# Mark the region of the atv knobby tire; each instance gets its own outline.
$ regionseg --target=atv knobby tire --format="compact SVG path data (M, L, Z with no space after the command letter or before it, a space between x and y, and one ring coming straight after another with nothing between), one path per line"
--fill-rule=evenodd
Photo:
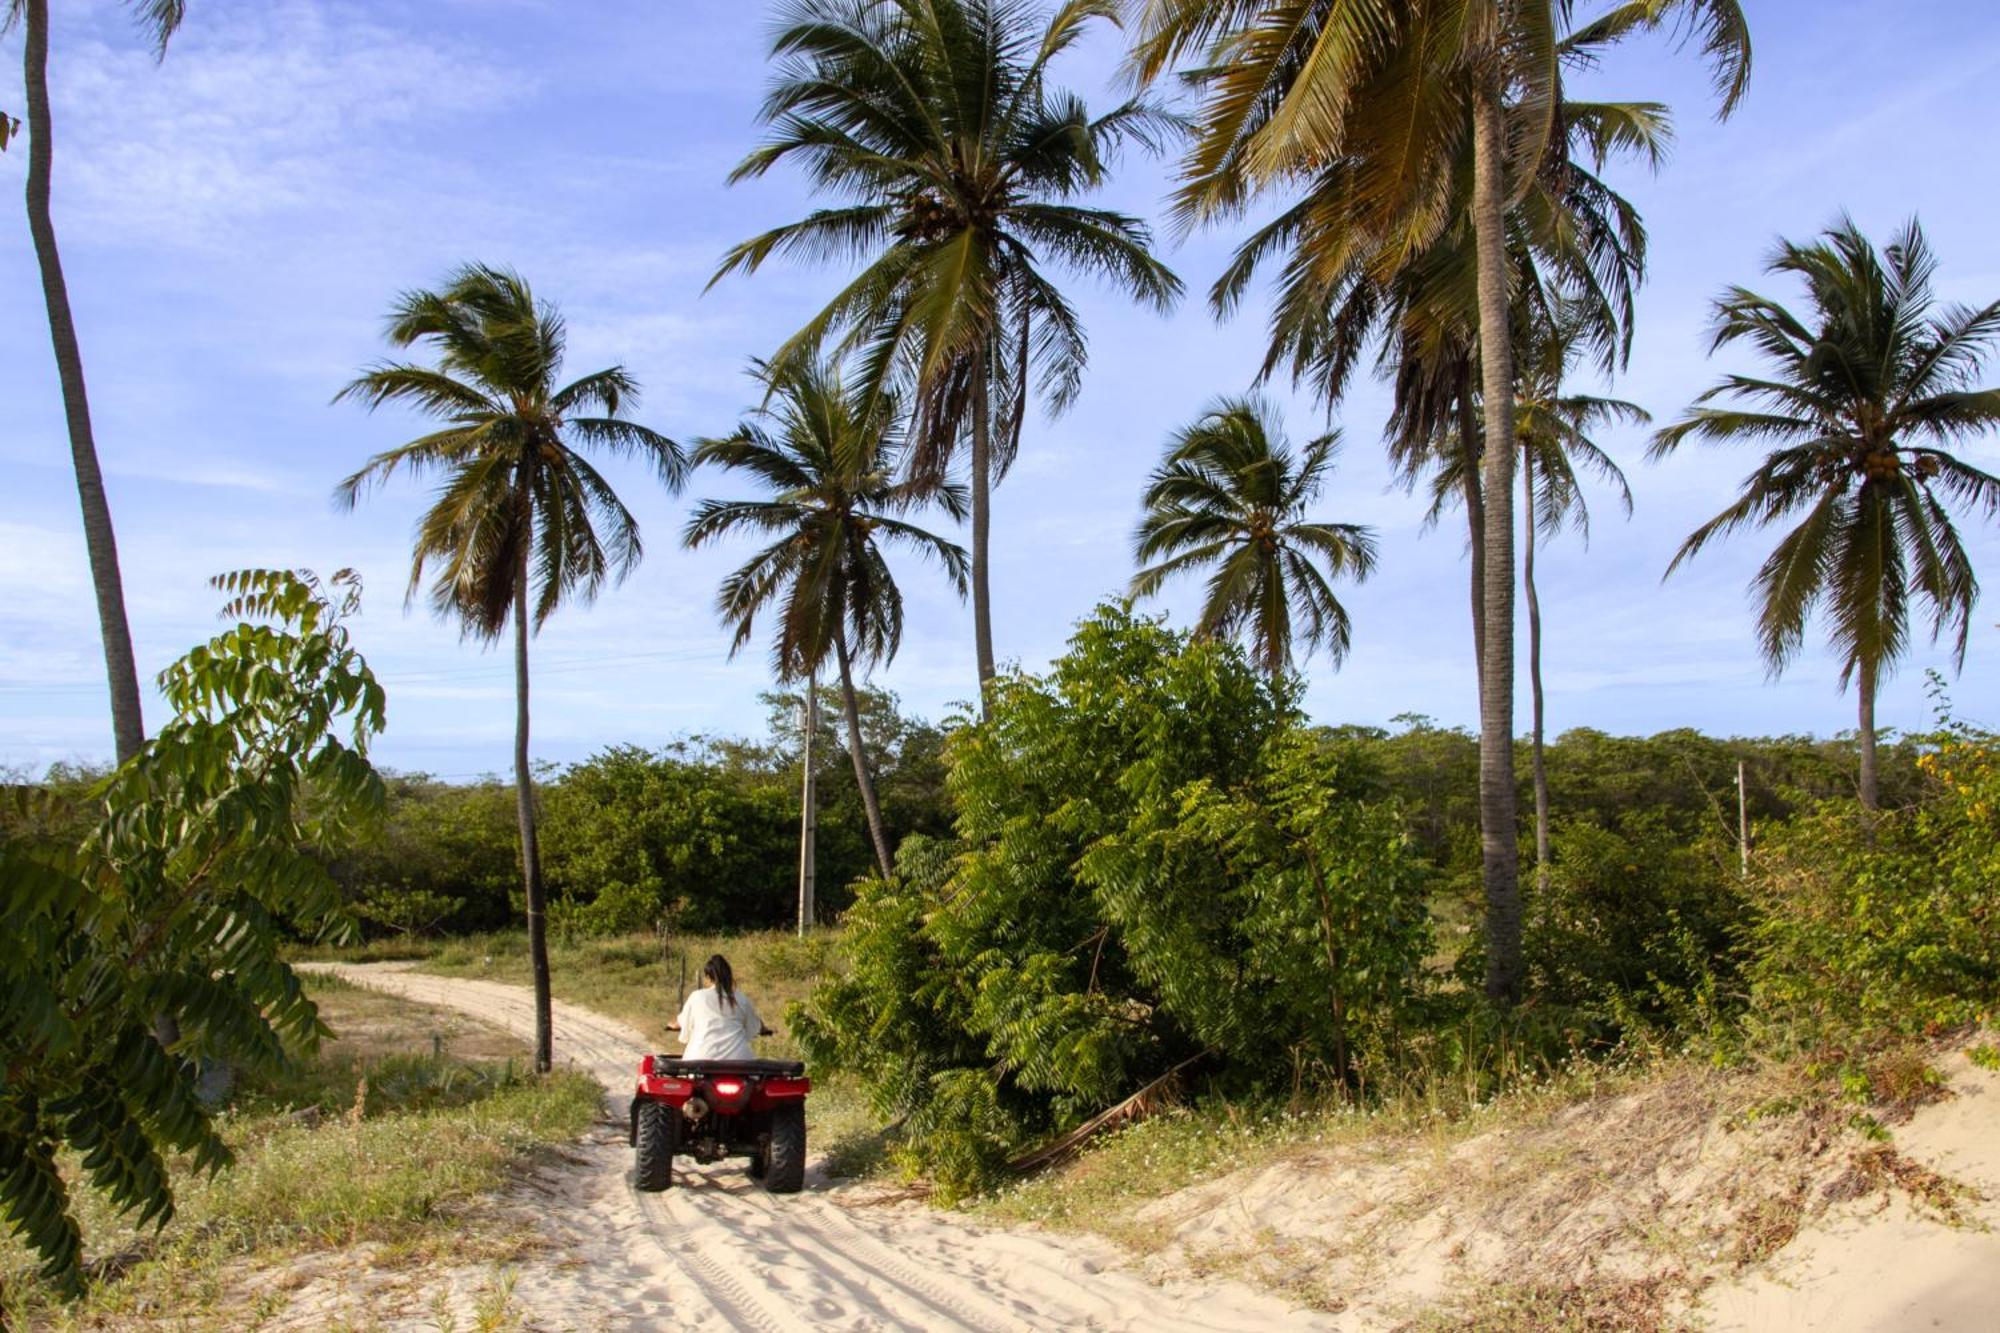
M657 1192L668 1189L672 1183L672 1164L677 1145L680 1115L676 1108L657 1102L645 1102L638 1109L636 1135L636 1185L640 1191Z
M803 1184L806 1149L806 1128L803 1101L780 1103L772 1112L769 1146L764 1159L763 1183L768 1191L781 1194L798 1192Z

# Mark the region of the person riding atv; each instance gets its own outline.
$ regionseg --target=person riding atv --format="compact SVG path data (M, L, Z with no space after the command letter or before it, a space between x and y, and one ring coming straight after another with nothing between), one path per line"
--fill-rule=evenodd
M704 964L701 975L702 986L687 996L676 1019L666 1025L669 1031L679 1032L685 1040L681 1060L752 1060L751 1037L773 1035L762 1022L749 996L735 991L732 967L724 956L715 953Z
M683 1154L705 1164L727 1156L749 1157L751 1175L775 1193L795 1193L803 1183L806 1129L803 1103L812 1085L799 1062L754 1059L751 1037L770 1034L748 996L736 991L729 962L717 953L702 968L703 987L687 997L669 1029L682 1033L685 1048L679 1056L647 1055L641 1061L631 1109L630 1140L636 1152L635 1182L640 1190L657 1191L673 1185L673 1157Z

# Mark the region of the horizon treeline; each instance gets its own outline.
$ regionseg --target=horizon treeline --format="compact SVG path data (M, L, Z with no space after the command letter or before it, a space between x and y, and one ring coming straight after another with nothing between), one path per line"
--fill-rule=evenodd
M553 927L558 933L596 935L649 931L663 920L682 930L727 931L785 927L796 918L801 695L772 692L763 735L683 735L662 742L609 744L578 763L543 765L537 779ZM1586 893L1675 891L1662 883L1737 873L1737 764L1743 763L1750 836L1823 801L1853 796L1859 748L1854 736L1713 736L1689 727L1628 736L1580 726L1551 739L1547 753L1560 873ZM468 780L443 780L423 771L383 769L388 802L379 827L328 856L326 865L369 937L430 936L503 930L521 919L513 778L500 772ZM1441 920L1472 925L1480 896L1476 733L1409 712L1389 724L1313 725L1308 730L1369 800L1393 802L1419 858L1433 871L1429 896ZM948 782L949 728L902 712L891 692L858 691L863 737L892 847L913 835L949 839L955 822ZM815 751L822 920L834 921L853 902L853 885L874 870L860 794L838 734L838 711L824 707ZM1884 806L1897 809L1916 800L1923 742L1906 736L1880 748ZM81 804L100 771L58 762L38 780L16 772L6 785L40 788ZM1532 781L1525 749L1516 774L1524 798ZM1532 832L1523 820L1524 863Z

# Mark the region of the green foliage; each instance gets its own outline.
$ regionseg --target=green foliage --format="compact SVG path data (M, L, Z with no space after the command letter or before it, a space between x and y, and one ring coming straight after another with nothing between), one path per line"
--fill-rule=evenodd
M662 914L676 916L689 930L765 924L781 919L794 891L785 869L797 870L797 795L778 782L742 782L720 765L682 746L652 753L634 747L616 747L571 768L545 790L544 859L554 892L557 927L591 935L649 930Z
M1826 803L1777 832L1760 852L1753 886L1759 914L1751 935L1750 975L1759 1016L1803 1042L1841 1044L1883 1036L1926 1033L1991 1017L2000 1001L2000 859L2000 742L1990 735L1958 728L1918 762L1933 782L1928 799L1916 808L1871 817L1848 804Z
M1709 829L1692 838L1675 830L1659 811L1633 811L1611 828L1587 818L1557 820L1552 835L1553 864L1547 893L1530 895L1526 946L1534 990L1544 1001L1590 1011L1600 1037L1636 1022L1670 1027L1686 1014L1672 1012L1696 992L1734 986L1737 938L1749 920L1749 904L1740 882L1734 846Z
M441 931L454 933L501 928L519 916L510 903L519 894L520 868L514 790L496 781L452 785L412 773L386 777L387 811L363 838L350 839L328 854L327 865L356 916L375 932L424 935ZM449 901L459 905L441 917L425 921L418 905L441 906Z
M569 768L545 770L538 779L543 864L550 888L552 920L563 933L597 936L652 929L663 915L691 930L745 930L775 926L791 919L796 891L799 773L797 696L771 695L771 736L763 741L688 739L658 749L617 745ZM388 778L388 814L363 837L344 842L324 858L352 909L373 934L468 934L501 929L519 917L520 869L513 787L497 779L454 785L416 774ZM864 747L876 780L890 843L914 833L942 834L950 825L940 729L902 715L888 693L863 688L856 694ZM846 885L871 868L863 806L833 708L824 708L819 754L821 903L831 913L847 906Z
M791 1020L810 1059L858 1075L883 1113L908 1115L905 1164L928 1172L947 1197L983 1187L1010 1153L1130 1094L1190 1059L1206 1059L1223 1079L1293 1083L1301 1069L1352 1079L1408 999L1429 941L1420 867L1391 808L1360 803L1312 742L1282 689L1274 690L1233 645L1194 641L1122 611L1106 609L1082 624L1048 677L1010 676L995 683L991 719L955 735L950 751L959 843L911 839L900 851L897 883L866 882L848 918L849 973L820 987Z
M382 805L382 784L366 760L367 739L383 725L383 694L341 623L358 605L358 582L343 572L328 591L309 575L248 570L216 580L237 623L163 672L159 684L176 717L137 755L93 789L94 819L80 841L29 840L11 828L0 844L0 929L11 945L0 957L0 1200L14 1229L39 1253L50 1282L73 1291L81 1281L81 1238L55 1154L65 1143L79 1152L85 1180L142 1223L164 1223L174 1208L165 1154L187 1153L196 1171L214 1172L231 1158L195 1091L194 1062L211 1058L266 1072L284 1063L287 1044L309 1051L322 1031L316 1009L277 952L283 922L313 932L343 923L339 890L309 850L336 840Z

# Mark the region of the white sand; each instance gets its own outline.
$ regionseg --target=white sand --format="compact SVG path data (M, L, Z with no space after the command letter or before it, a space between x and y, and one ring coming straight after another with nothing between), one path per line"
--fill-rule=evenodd
M549 1254L519 1267L511 1305L535 1328L835 1329L1124 1330L1194 1333L1343 1327L1333 1316L1298 1310L1240 1283L1150 1282L1130 1268L1116 1247L1093 1239L983 1227L919 1204L885 1200L880 1189L836 1184L809 1170L806 1192L791 1197L767 1195L735 1161L704 1168L677 1158L675 1187L655 1196L633 1190L624 1130L630 1088L647 1041L623 1024L569 1004L554 1005L555 1051L607 1086L607 1120L568 1164L540 1172L532 1185L543 1196ZM465 1013L524 1035L532 1034L531 995L517 986L423 975L395 963L327 968L355 983ZM385 1327L437 1328L429 1300L402 1295L396 1308L369 1311ZM465 1324L480 1273L449 1275L459 1322ZM294 1320L318 1318L324 1308L317 1301L289 1313Z
M1703 1304L1711 1327L1719 1331L1849 1333L1942 1329L1946 1333L1992 1333L2000 1328L2000 1073L1976 1067L1960 1052L1942 1063L1953 1095L1948 1100L1919 1109L1908 1123L1893 1128L1893 1145L1901 1155L1979 1193L1981 1197L1963 1202L1966 1225L1946 1226L1899 1193L1863 1199L1833 1212L1789 1245L1758 1273L1712 1288Z

